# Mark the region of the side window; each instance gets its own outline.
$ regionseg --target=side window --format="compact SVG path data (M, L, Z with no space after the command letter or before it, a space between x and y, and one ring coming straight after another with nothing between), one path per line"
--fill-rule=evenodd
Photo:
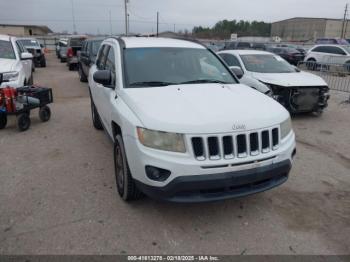
M115 87L116 81L116 73L115 60L115 56L113 47L110 47L109 50L105 65L105 69L111 71L112 79L112 85L114 85Z
M343 50L338 47L334 47L336 46L333 47L329 47L329 49L330 53L340 55L346 55L346 54Z
M110 47L107 45L103 45L100 50L98 56L98 58L96 62L96 67L97 65L98 70L104 70L105 68L106 61L108 53Z
M26 51L21 44L17 41L16 40L16 44L19 55L20 54L24 52L26 52Z
M321 47L317 47L312 50L312 52L324 52L323 47L319 46Z
M241 67L241 65L238 59L233 55L229 54L225 54L225 55L226 56L222 57L227 64L227 65L232 66L236 66Z

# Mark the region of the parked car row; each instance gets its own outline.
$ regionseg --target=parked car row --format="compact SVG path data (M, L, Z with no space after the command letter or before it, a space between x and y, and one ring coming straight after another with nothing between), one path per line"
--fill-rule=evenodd
M78 52L81 50L83 43L87 38L86 36L80 35L75 35L64 39L60 39L57 44L56 47L56 52L57 58L59 58L62 63L66 63L67 66L70 71L72 71L78 68Z

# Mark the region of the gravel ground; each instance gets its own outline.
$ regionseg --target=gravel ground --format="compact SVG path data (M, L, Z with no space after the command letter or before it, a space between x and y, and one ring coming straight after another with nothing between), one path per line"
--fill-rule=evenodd
M48 68L38 68L35 74L35 82L52 87L54 91L55 102L52 106L52 120L46 123L40 122L35 111L32 115L32 128L26 132L18 133L13 118L6 129L0 131L0 254L7 254L204 254L350 254L350 104L339 104L349 96L344 93L332 92L330 106L320 118L308 115L294 117L293 122L298 142L296 159L288 182L273 190L248 197L215 203L182 205L156 202L147 198L128 204L122 201L117 194L113 172L112 145L104 133L93 129L90 118L90 107L87 85L79 82L77 72L70 72L52 56L48 56Z

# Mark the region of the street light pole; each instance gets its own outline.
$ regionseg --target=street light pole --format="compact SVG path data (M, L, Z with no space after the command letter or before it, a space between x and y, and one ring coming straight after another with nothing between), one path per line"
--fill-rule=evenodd
M125 14L125 35L128 36L128 17L127 6L128 0L124 0Z

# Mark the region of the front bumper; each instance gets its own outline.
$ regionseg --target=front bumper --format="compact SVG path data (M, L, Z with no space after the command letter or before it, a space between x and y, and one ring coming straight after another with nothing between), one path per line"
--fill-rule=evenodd
M272 90L274 98L279 102L285 107L287 108L289 112L294 114L298 113L315 112L321 111L328 107L328 101L330 97L329 92L329 88L326 86L311 86L291 87L287 87L273 86Z
M123 136L129 167L132 175L141 191L153 198L176 202L198 202L224 199L251 194L266 190L282 183L286 181L295 150L295 135L293 131L288 136L282 140L277 150L255 156L251 156L247 158L235 158L231 160L222 159L213 161L208 159L204 161L198 161L194 156L187 141L187 153L175 153L151 149L144 146L134 137L128 136ZM170 176L164 181L156 181L148 178L144 167L151 166L171 171ZM216 194L202 194L206 190L213 190L222 190ZM182 189L191 190L190 194L184 195ZM232 189L222 188L222 185L226 185ZM234 180L234 178L244 176L245 178ZM197 183L199 188L194 187ZM259 181L264 183L260 185Z
M204 202L222 200L244 196L268 190L282 184L287 181L289 172L291 168L291 162L288 160L270 165L253 169L230 172L218 174L186 176L179 176L163 187L156 187L144 184L136 180L137 187L148 196L154 199L173 202Z

